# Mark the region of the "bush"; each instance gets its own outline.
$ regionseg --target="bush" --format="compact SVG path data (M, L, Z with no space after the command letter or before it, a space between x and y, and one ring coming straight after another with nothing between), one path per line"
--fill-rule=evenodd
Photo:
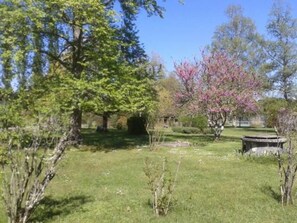
M200 115L198 115L192 118L192 127L195 127L201 130L202 133L204 133L208 126L208 120L206 116Z
M272 98L268 98L261 101L260 102L260 106L261 104L263 114L266 116L266 124L265 122L266 127L272 128L276 126L277 124L277 116L280 110L283 108L287 107L287 103L284 99Z
M192 121L192 117L188 116L183 116L179 117L179 119L180 123L181 122L183 126L187 127L191 127Z
M127 120L128 132L128 133L136 135L145 134L147 134L146 129L146 125L147 121L146 117L142 117L132 116Z
M198 128L192 127L172 127L172 131L177 133L190 134L210 134L212 133L211 129L207 128L202 131Z
M119 130L126 130L127 128L127 117L125 116L119 116L117 121L116 122L116 128Z
M54 138L50 138L44 142L42 138L46 135L55 135L54 133L41 131L30 133L23 130L16 129L8 131L13 137L9 139L9 143L5 145L6 153L1 155L1 178L3 184L2 193L2 197L4 201L9 222L14 223L21 223L32 222L30 218L44 197L46 189L56 174L56 168L66 150L66 148L70 143L67 132L58 141ZM30 137L30 141L33 142L26 146L23 145L27 143L28 134ZM54 149L50 152L47 150L54 146Z
M148 184L150 188L151 194L151 201L154 212L157 216L163 215L163 216L167 215L172 206L173 200L173 194L175 190L175 187L181 161L178 162L176 170L173 177L172 171L168 167L168 161L164 157L161 163L157 163L150 160L146 157L145 163L144 172L148 179Z
M174 132L188 134L198 134L202 133L200 129L193 127L172 127L172 131Z

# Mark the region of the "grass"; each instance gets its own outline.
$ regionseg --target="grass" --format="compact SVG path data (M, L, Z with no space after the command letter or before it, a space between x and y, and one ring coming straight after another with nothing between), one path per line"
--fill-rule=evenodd
M146 136L132 137L123 132L96 133L90 129L84 130L84 141L82 147L70 149L59 167L58 174L48 189L46 196L34 215L33 222L63 223L126 222L201 222L205 223L226 222L257 222L261 223L286 222L296 222L297 216L296 205L283 208L279 201L279 181L276 161L271 157L245 157L236 152L241 148L240 136L247 135L273 133L266 129L226 128L220 142L213 142L211 136L205 135L188 135L168 133L166 140L186 140L192 142L193 146L186 148L161 148L157 151L152 152L146 147L147 141ZM145 157L157 160L166 155L173 169L176 161L182 159L179 175L174 196L176 201L171 212L165 217L155 217L149 203L150 193L143 170ZM8 222L1 207L0 222Z

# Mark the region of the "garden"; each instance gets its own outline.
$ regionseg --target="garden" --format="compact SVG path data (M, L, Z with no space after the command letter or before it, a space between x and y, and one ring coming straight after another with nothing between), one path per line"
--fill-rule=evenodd
M268 16L266 35L259 34L252 19L244 15L241 5L229 5L226 10L227 20L216 28L210 44L205 46L197 58L175 61L170 71L166 69L165 64L158 55L148 56L140 40L137 25L138 15L164 17L166 9L161 5L166 1L148 0L104 0L100 1L88 0L2 0L0 4L0 177L1 186L0 222L18 223L39 222L87 222L251 222L297 222L295 177L297 172L296 134L297 130L296 76L297 72L297 21L287 3L275 1ZM185 41L173 44L182 46Z
M134 136L122 131L112 130L106 133L96 133L94 129L83 129L83 142L80 148L70 148L58 168L58 173L32 217L32 222L91 222L152 222L271 222L294 222L297 216L295 205L281 208L279 186L280 186L276 156L269 156L259 157L242 155L239 151L242 147L240 138L244 135L267 134L274 134L273 129L259 128L226 128L220 141L214 143L212 135L172 133L168 130L163 139L173 141L187 141L192 144L188 147L169 148L160 146L155 152L148 149L147 136ZM160 164L165 156L168 160L169 168L174 172L179 161L181 161L172 202L168 215L161 217L155 216L151 204L151 193L147 178L144 171L146 157ZM3 207L2 205L0 218L2 222L7 222Z

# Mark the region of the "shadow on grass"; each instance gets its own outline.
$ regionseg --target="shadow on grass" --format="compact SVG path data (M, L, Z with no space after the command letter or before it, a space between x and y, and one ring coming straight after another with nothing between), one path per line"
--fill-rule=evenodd
M54 217L59 216L65 216L70 214L81 209L83 204L90 202L92 202L92 200L89 196L74 196L67 198L55 199L51 197L45 197L40 203L40 204L33 215L31 219L31 222L50 222Z
M182 134L176 135L178 134L174 134L170 135L166 135L166 139L168 140L168 139L172 141L173 139L173 141L178 139L179 140L184 140L192 142L192 143L200 145L201 144L215 143L226 142L238 142L240 139L240 137L232 136L226 136L222 135L220 139L217 141L214 140L214 135L210 134L187 134Z
M144 145L148 143L148 136L146 135L131 135L124 131L110 130L107 132L97 132L93 129L83 129L82 134L83 139L82 146L91 146L91 149L87 149L93 151L91 152L102 151L109 152L115 149L130 149L136 146L140 146Z
M253 132L258 132L262 133L262 134L266 132L269 133L275 133L275 130L272 128L261 128L245 127L238 127L234 128L234 129L242 131Z
M82 133L83 139L81 151L87 151L96 152L100 151L109 152L120 149L133 149L138 146L148 145L148 135L131 135L124 131L112 130L107 131L109 132L97 132L93 129L83 129ZM188 141L194 145L205 146L210 143L214 143L214 136L211 134L190 134L170 133L166 133L164 136L165 142L180 141ZM218 143L223 142L238 142L240 139L240 137L232 136L226 136L222 135Z
M165 140L168 141L180 140L191 141L207 142L209 143L214 141L214 137L211 135L192 134L182 134L178 133L180 134L168 134L165 136Z
M86 151L97 152L99 151L110 152L114 150L124 149L128 150L133 149L138 146L148 145L148 135L133 135L129 134L125 131L120 131L111 129L107 132L96 132L95 129L83 129L82 131L83 143L82 141L81 151ZM211 143L215 143L213 134L189 134L173 133L167 132L164 136L165 142L176 141L188 141L194 145L205 146ZM273 129L259 128L251 128L243 127L241 128L235 128L236 131L244 132L258 132L263 134L268 133L273 133ZM223 133L218 143L223 142L241 142L242 135L225 135Z
M281 200L281 196L280 193L276 192L271 186L266 185L262 187L261 188L261 192L277 201L279 204Z

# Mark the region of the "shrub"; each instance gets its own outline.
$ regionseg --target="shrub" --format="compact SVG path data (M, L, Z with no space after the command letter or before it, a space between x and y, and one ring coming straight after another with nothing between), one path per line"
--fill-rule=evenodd
M200 129L193 127L172 127L172 131L174 132L188 134L197 134L202 133Z
M149 146L150 150L154 150L156 149L158 145L160 145L161 142L164 141L164 132L163 130L159 128L154 128L156 129L147 129L147 132L149 136Z
M144 172L148 179L148 184L150 188L151 192L152 202L152 206L154 211L157 216L163 215L167 215L167 214L170 209L172 205L172 198L175 187L181 161L178 162L176 170L174 176L168 167L168 162L166 158L163 158L162 163L157 163L150 160L146 157L145 163Z
M12 130L20 132L10 132L16 138L11 138L6 146L7 151L5 154L1 154L1 161L3 190L3 198L9 220L12 223L23 223L30 222L30 218L38 205L44 197L46 189L56 174L56 167L65 152L66 148L70 143L68 137L69 133L68 132L58 140L54 139L48 139L46 143L41 140L42 135L41 131L32 135L31 139L31 143L27 143L27 133L26 135L23 130ZM49 153L48 151L52 146L54 143L54 149ZM22 139L24 135L26 139ZM24 140L26 145L24 147Z
M192 118L192 127L195 127L201 130L201 131L203 134L206 129L207 129L208 125L208 120L206 116L200 115L198 115Z
M211 129L209 128L204 129L203 132L198 128L192 127L173 127L171 128L173 132L187 134L211 134L213 133Z
M266 117L266 124L265 122L266 127L270 127L268 128L275 127L277 124L277 118L279 111L283 108L287 107L287 103L284 99L272 98L268 98L261 101L260 100L260 104L262 108L263 113Z
M127 117L125 116L119 116L117 121L116 122L116 127L118 130L122 130L127 129Z
M147 123L146 117L142 117L132 116L127 120L128 132L131 134L138 135L142 134L146 134L146 121Z
M179 118L180 123L181 122L184 127L190 127L192 123L192 118L189 116L182 116L180 117Z
M288 142L287 143L287 147L283 155L278 151L277 157L279 170L280 182L281 201L282 205L294 204L293 187L295 183L297 170L296 151L296 139L297 119L297 115L295 111L288 109L282 109L279 113L277 117L278 122L277 129L277 133L283 135L287 138Z

